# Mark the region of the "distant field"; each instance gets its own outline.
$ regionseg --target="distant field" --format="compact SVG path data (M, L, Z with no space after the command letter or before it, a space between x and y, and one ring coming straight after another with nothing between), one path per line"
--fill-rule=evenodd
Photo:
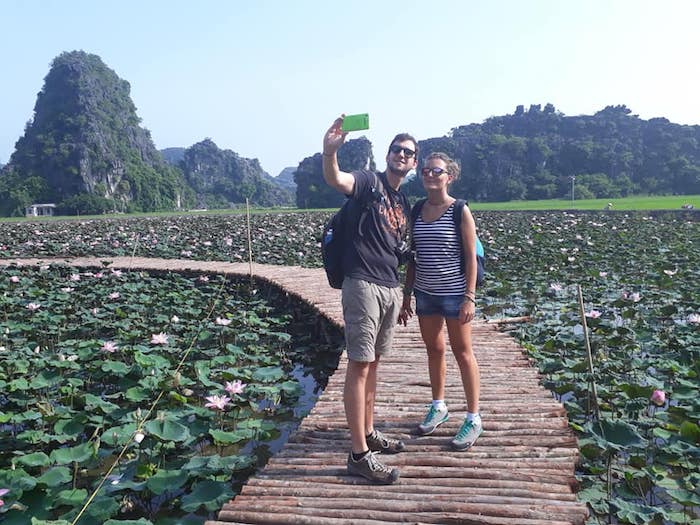
M646 197L642 196L613 199L601 199L575 200L572 207L572 200L560 199L529 201L516 201L489 203L470 202L470 207L476 211L527 211L556 210L604 210L608 203L613 203L610 209L619 211L646 210L681 210L683 205L688 204L692 205L695 210L700 210L700 195L686 195L684 196L656 196ZM13 222L31 220L67 220L102 218L115 218L157 216L203 215L236 214L245 213L245 206L234 209L186 211L172 212L158 212L110 215L41 217L28 219L23 217L5 218L0 218L0 222ZM303 211L325 211L320 209L306 210L301 210L291 207L283 208L251 208L251 213L285 213Z
M612 203L611 210L680 210L683 205L691 204L696 210L700 209L700 195L685 195L683 196L639 196L611 199L573 200L560 199L529 201L515 201L492 203L471 202L470 207L477 211L507 211L530 210L604 210L608 203Z

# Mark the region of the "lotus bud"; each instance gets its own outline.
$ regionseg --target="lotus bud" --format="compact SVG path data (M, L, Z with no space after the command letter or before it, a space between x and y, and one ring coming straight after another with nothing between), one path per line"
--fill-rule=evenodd
M662 390L654 390L654 391L651 396L650 401L654 404L658 406L663 406L665 403L665 392Z

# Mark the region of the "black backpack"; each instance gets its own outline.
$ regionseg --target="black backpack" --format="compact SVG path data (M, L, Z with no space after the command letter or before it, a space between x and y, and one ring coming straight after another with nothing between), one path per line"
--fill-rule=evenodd
M463 209L468 203L462 199L456 199L453 210L453 221L460 244L461 262L461 268L464 269L464 254L462 246L461 224L463 213ZM476 282L479 286L483 284L484 276L484 251L482 243L477 236L476 241L477 277ZM411 211L411 226L415 224L427 199L421 199L415 203ZM415 245L411 248L415 251Z
M374 184L366 201L360 202L356 199L348 198L339 210L331 218L324 227L321 244L323 264L329 284L332 288L341 289L345 274L343 268L343 261L345 257L345 248L351 244L355 235L361 235L361 227L373 202L382 195L381 182L378 176L374 173ZM356 210L359 205L361 210Z

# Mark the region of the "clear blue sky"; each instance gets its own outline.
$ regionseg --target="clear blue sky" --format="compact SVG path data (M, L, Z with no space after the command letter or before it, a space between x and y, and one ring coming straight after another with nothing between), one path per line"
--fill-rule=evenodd
M130 83L132 99L157 148L190 146L209 136L218 146L258 160L271 176L320 150L324 132L338 114L369 112L371 128L365 135L372 141L381 169L387 143L396 132L409 131L420 139L443 136L454 127L513 112L517 104L552 104L565 115L590 114L612 104L624 104L643 119L662 116L681 124L700 124L700 0L452 0L412 1L354 0L343 2L324 0L102 0L1 0L0 15L0 163L7 162L32 112L52 60L63 51L81 50L99 55L108 67Z

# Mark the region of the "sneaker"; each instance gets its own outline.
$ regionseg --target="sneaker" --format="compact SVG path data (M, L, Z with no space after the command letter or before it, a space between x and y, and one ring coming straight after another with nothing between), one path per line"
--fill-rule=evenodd
M421 435L428 435L435 431L438 426L448 420L449 416L447 408L443 410L438 410L431 404L429 410L422 423L418 425L418 429Z
M372 451L392 454L400 452L405 449L405 445L403 441L386 437L383 433L375 429L370 435L366 437L367 447Z
M455 437L451 442L452 447L457 450L465 450L473 446L477 439L483 431L481 420L475 421L468 421L466 418Z
M384 484L391 484L397 481L399 477L399 470L394 468L390 468L379 461L376 456L376 452L369 451L364 457L357 461L355 461L350 453L347 460L347 468L350 475L362 476L372 482Z

